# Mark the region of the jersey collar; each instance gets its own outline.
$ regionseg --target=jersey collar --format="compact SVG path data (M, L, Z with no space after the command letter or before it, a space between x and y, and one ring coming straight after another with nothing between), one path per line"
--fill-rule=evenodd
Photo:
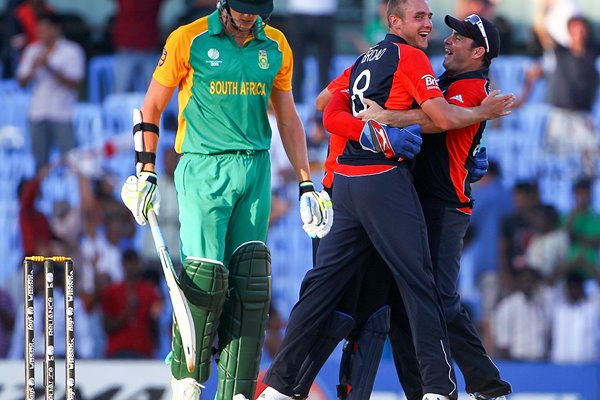
M408 45L408 42L399 36L396 35L392 33L387 33L385 39L383 40L395 43L399 43Z
M451 76L445 71L440 75L438 79L439 81L446 80L450 80L454 81L462 79L488 79L489 72L489 68L484 68L478 70L470 71Z
M224 28L220 20L219 13L218 9L212 13L208 17L208 33L213 36L217 36L224 33ZM263 29L258 32L254 38L260 40L267 40L266 35ZM260 16L259 16L256 23L262 24L262 20Z
M447 88L453 83L459 80L464 79L479 79L488 80L489 68L484 68L478 70L470 71L452 76L451 76L445 71L439 76L438 81L440 88L443 92Z

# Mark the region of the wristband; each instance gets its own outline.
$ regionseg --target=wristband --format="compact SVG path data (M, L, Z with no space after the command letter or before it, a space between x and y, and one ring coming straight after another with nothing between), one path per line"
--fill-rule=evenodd
M315 190L313 182L311 180L307 180L299 183L299 198L305 193L310 192L314 192Z
M147 131L155 133L158 137L159 135L159 127L155 124L147 122L140 122L142 123L138 123L133 126L133 132L134 136L137 132L139 132Z
M155 164L156 158L156 154L152 152L148 152L144 151L144 152L135 151L135 161L137 165L137 163L146 164Z

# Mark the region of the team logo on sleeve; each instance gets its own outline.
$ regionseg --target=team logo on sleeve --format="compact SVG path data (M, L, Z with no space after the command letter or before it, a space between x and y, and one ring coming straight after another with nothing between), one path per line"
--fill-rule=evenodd
M425 81L425 83L427 90L438 89L439 89L438 83L436 78L432 75L430 74L426 74L421 77L421 79Z
M258 64L261 69L268 69L269 67L269 65L267 55L267 51L265 50L259 50L258 53Z
M164 65L165 61L166 61L167 55L168 54L166 48L163 48L161 56L159 60L158 65L159 67L163 65Z

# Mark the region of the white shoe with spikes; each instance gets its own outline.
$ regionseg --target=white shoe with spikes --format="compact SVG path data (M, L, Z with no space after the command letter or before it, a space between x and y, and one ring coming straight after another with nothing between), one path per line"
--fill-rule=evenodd
M271 387L268 387L259 395L258 400L291 400L292 398L286 395L281 393L275 389Z
M447 396L438 394L429 393L427 393L424 395L422 400L449 400L451 399Z
M199 400L200 395L202 389L205 387L192 378L184 378L180 380L173 378L171 380L171 384L173 395L172 400Z

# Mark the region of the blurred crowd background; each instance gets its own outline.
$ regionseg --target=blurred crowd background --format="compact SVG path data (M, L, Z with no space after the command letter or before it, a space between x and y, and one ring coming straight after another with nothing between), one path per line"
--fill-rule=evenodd
M134 169L131 110L140 105L165 38L172 29L215 10L215 0L1 0L0 119L0 358L23 357L22 264L23 255L66 255L74 258L77 290L77 353L80 358L163 358L170 348L171 316L168 296L148 228L137 226L118 196L122 182ZM472 221L465 243L460 280L461 295L481 331L490 355L500 359L562 363L597 363L600 315L599 267L600 233L600 186L598 182L600 104L598 100L600 12L595 0L430 0L435 25L428 52L435 70L442 72L443 39L450 33L441 20L446 13L460 18L475 12L495 22L501 31L501 55L491 66L492 87L516 94L518 107L508 117L489 123L483 140L490 158L490 172L474 186L475 203ZM380 0L275 0L275 11L269 23L285 31L295 54L294 95L305 126L315 181L321 174L329 137L313 107L317 93L387 31L381 16L386 4ZM276 351L287 316L295 301L303 274L311 265L311 244L299 225L297 189L274 124L272 155L273 206L269 238L273 268L273 305L265 349L266 357ZM162 199L160 220L174 260L178 262L178 213L172 174L179 158L172 149L177 118L177 103L172 100L163 118L158 163ZM35 283L41 300L43 280ZM57 330L63 315L57 312Z

